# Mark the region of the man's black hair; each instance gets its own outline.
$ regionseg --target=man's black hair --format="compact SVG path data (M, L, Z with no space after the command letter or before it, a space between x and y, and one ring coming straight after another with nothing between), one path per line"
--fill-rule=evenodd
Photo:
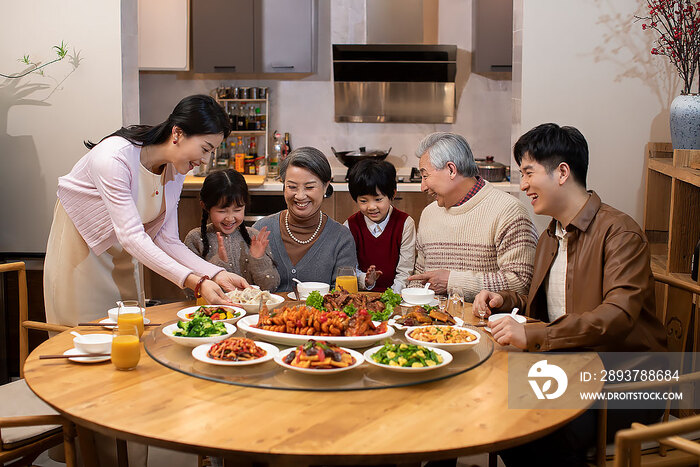
M527 156L545 167L549 174L563 162L567 163L570 168L574 180L585 188L589 158L588 144L579 130L570 126L560 126L554 123L544 123L530 130L519 138L515 144L513 150L514 157L518 165L521 165L523 157Z
M390 162L373 159L365 159L353 165L348 174L349 191L354 201L360 196L367 195L376 196L378 192L386 196L390 199L394 198L397 189L396 178L396 169Z

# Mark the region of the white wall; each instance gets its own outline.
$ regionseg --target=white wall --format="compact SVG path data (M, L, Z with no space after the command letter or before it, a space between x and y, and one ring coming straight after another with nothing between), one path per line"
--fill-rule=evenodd
M33 60L45 62L56 57L52 46L64 40L69 44L69 54L78 53L81 61L75 69L68 58L45 69L45 76L31 75L24 78L11 80L0 78L0 187L2 195L0 206L0 252L44 252L56 199L57 178L69 172L73 165L86 151L82 140L95 140L118 128L122 121L122 93L120 1L71 0L57 3L51 0L24 0L3 3L0 24L0 73L8 74L20 71L25 67L16 60L28 53Z
M392 149L389 160L398 167L417 166L414 150L424 136L435 131L450 131L460 133L468 139L477 157L492 155L501 162L508 163L510 155L511 113L510 73L479 75L471 73L473 0L439 0L438 42L442 44L454 44L458 45L457 104L456 120L454 124L387 124L335 123L334 118L333 84L330 73L330 43L364 43L366 39L365 0L321 0L321 10L328 9L320 12L320 52L319 69L316 75L299 79L288 77L284 80L229 79L230 75L222 75L223 80L207 75L183 72L141 73L141 121L150 124L159 123L181 97L198 92L208 93L220 84L251 86L268 86L271 90L271 128L291 133L293 147L305 145L315 146L328 155L332 166L339 169L343 167L332 155L331 145L340 151L356 149L361 145L371 148Z
M605 202L631 215L642 225L644 181L644 146L649 141L670 141L668 117L670 103L680 90L678 80L663 59L649 54L653 37L648 31L643 31L633 17L642 3L637 0L602 0L583 2L575 0L516 0L516 13L522 7L522 79L521 128L523 132L541 123L550 122L578 127L588 141L591 153L587 187L596 191ZM514 88L518 86L519 76L514 70ZM519 45L516 34L516 53Z

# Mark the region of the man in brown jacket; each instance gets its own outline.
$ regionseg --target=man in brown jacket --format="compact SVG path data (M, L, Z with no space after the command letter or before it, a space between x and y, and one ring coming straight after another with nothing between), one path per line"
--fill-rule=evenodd
M575 128L548 123L540 125L523 135L514 146L514 156L522 174L521 187L530 199L535 213L554 217L539 239L535 257L533 278L527 296L510 291L492 292L484 290L475 297L473 309L477 316L479 311L510 311L516 306L541 322L522 324L507 316L491 326L493 337L501 345L510 345L530 351L585 350L612 352L662 352L666 350L665 330L655 313L654 281L650 266L650 254L647 239L637 223L627 215L603 203L595 192L585 190L588 161L588 145L582 134ZM526 465L536 459L537 465L585 465L585 450L594 442L595 412L588 411L578 419L543 439L500 453L506 465ZM615 411L608 416L610 434L634 420L647 423L658 420L659 411Z

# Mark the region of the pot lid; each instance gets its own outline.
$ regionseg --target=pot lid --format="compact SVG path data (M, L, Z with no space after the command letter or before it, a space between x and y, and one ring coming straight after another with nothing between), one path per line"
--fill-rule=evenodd
M488 169L499 169L507 167L499 162L494 161L494 156L488 156L483 160L477 160L477 166L481 168Z
M344 155L354 157L379 156L383 156L388 155L391 150L391 148L387 151L373 149L367 150L365 146L361 146L358 151L348 151L343 153ZM344 152L337 152L332 148L335 153L342 153Z

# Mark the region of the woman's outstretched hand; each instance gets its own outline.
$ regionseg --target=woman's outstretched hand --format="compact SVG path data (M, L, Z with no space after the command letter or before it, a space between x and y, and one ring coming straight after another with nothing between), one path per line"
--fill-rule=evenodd
M229 305L233 303L230 300L225 294L221 287L213 280L205 280L200 287L200 292L202 296L208 304L215 305ZM220 272L217 276L221 274Z
M242 289L250 287L247 281L242 277L236 274L225 271L221 271L214 276L213 281L217 284L227 292L237 289Z
M266 249L269 244L269 237L270 231L267 230L267 227L263 227L256 236L251 238L250 253L252 257L256 258L260 258L264 256Z

